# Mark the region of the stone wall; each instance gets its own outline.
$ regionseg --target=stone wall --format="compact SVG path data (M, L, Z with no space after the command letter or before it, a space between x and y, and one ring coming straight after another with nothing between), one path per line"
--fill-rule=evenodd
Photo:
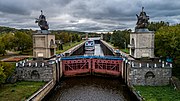
M30 61L22 63L17 63L16 66L16 74L18 78L18 80L33 81L49 81L53 79L53 68L55 68L53 64L49 64L49 62L45 61Z
M36 57L40 57L49 58L53 55L55 55L56 50L55 39L55 35L48 33L49 34L39 33L34 33L33 36L33 56ZM51 52L52 51L54 52Z
M134 46L130 48L130 55L134 57L135 58L147 57L154 58L154 32L150 32L151 31L147 32L139 32L131 33L130 36L130 45ZM133 55L132 48L134 49L134 53Z
M171 77L172 77L172 64L151 63L145 62L147 63L130 62L129 62L127 67L129 72L128 73L128 82L133 85L149 85L153 86L164 85L168 85Z

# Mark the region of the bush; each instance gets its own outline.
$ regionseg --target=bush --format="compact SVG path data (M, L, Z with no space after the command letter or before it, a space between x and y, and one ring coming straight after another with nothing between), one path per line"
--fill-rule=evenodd
M5 82L6 78L6 74L5 76L3 66L0 66L0 85Z
M5 83L6 79L11 76L14 71L14 66L9 63L4 62L0 62L0 84Z

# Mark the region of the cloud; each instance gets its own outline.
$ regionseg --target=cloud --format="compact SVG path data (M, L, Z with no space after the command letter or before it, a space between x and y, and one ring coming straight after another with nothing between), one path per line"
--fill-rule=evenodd
M71 30L91 32L102 31L109 31L127 29L134 29L136 22L136 18L135 14L139 14L143 5L146 12L150 17L150 21L161 21L161 20L169 22L171 24L180 23L180 1L178 0L135 0L127 1L129 0L71 0L16 0L0 0L0 26L8 26L18 28L24 28L39 29L36 23L34 23L35 19L40 15L40 10L43 10L46 17L50 26L50 29L63 30Z

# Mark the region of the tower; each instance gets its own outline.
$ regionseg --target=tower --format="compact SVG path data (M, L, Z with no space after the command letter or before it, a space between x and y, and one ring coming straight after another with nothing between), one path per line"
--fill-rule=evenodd
M41 16L40 14L39 19L38 19L34 22L38 23L38 24L41 29L41 30L36 33L33 34L33 56L36 58L40 57L43 58L49 58L54 55L55 55L56 49L55 39L55 35L51 34L48 30L49 28L45 17L42 12L41 10Z
M36 58L40 57L43 58L49 58L54 55L55 55L56 50L55 39L55 35L49 33L45 34L46 33L41 33L39 30L38 32L33 34L33 56Z
M148 30L147 27L148 22L149 18L143 10L145 8L142 8L142 12L140 12L140 16L136 15L138 19L137 23L135 24L137 25L135 29L135 32L131 33L130 36L130 46L129 44L130 51L130 55L135 58L141 58L143 57L154 58L154 32Z

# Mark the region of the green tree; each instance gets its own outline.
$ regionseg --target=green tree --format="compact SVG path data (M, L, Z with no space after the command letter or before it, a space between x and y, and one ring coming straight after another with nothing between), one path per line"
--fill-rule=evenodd
M108 33L103 35L103 40L108 41L106 42L110 42L111 36L111 35L108 31Z
M6 53L5 48L4 42L2 42L1 36L0 38L0 54L4 54L3 55Z
M14 48L15 47L15 43L13 42L15 42L15 38L14 33L5 33L7 34L3 34L2 39L3 44L4 42L5 50L10 50Z
M6 74L5 76L3 66L0 66L0 85L5 82L6 78Z
M70 35L66 32L62 32L61 34L60 32L60 37L63 41L65 43L70 42Z
M112 32L114 33L111 35L111 41L110 39L111 43L112 43L116 46L120 47L118 48L123 48L127 47L127 45L129 42L130 38L130 34L131 30L127 30L121 31L118 30L117 32L116 30Z
M148 25L148 29L151 31L156 31L160 28L164 26L169 26L169 23L167 22L161 21L159 22L150 22Z
M167 56L174 57L180 55L180 40L179 42L180 38L180 25L176 25L174 26L165 26L160 28L155 34L155 54L158 56L163 56L163 57Z
M3 71L6 76L7 77L11 76L14 71L14 67L15 68L12 64L5 62L0 62L0 67L1 65L3 67Z
M161 56L165 58L167 57L165 56L167 56L171 57L174 61L173 62L173 75L174 75L180 78L180 73L179 75L180 69L180 25L175 25L173 26L164 26L159 29L155 34L155 55L157 56Z
M15 42L19 50L23 51L29 49L33 48L32 47L32 40L31 36L23 32L17 31L15 34L15 38L16 36L15 41Z

